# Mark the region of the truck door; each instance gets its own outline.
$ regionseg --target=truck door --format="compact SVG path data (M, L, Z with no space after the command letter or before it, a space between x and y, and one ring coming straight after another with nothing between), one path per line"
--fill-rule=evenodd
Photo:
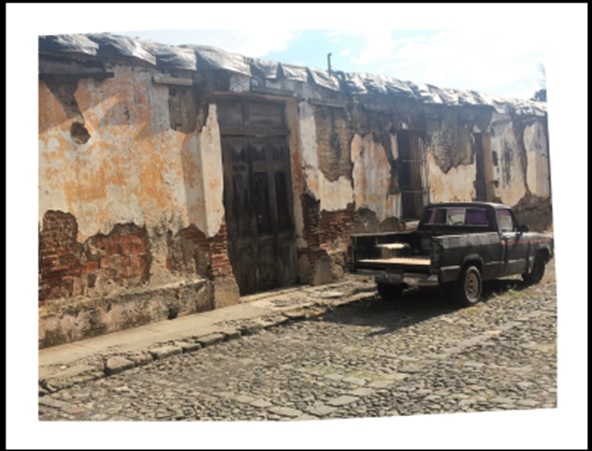
M503 261L502 266L503 270L502 275L507 275L520 274L526 271L527 265L528 242L518 230L518 224L511 210L509 209L498 209L496 213L499 230L501 235L502 253L502 257Z

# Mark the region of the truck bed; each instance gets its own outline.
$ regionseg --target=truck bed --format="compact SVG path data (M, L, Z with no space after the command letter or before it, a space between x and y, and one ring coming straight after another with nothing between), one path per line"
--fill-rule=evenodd
M429 266L432 260L428 257L418 256L410 256L408 257L394 257L388 258L366 259L359 260L357 264L364 265L375 265L402 265L425 266Z

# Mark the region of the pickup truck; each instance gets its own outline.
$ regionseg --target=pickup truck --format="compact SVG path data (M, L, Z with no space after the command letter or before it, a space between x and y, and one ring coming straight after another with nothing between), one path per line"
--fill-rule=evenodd
M352 272L374 276L379 294L385 300L395 300L407 287L449 287L457 301L466 306L474 305L482 298L482 281L520 274L525 282L531 284L539 283L544 274L546 265L553 256L553 239L547 235L531 232L526 225L519 224L511 208L503 204L482 202L453 202L426 205L416 230L369 234L353 234L350 252Z

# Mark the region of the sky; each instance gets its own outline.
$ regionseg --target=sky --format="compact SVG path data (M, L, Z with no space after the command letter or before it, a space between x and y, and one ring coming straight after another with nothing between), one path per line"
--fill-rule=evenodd
M117 30L112 33L171 45L194 44L215 46L228 51L262 59L327 70L329 52L331 68L337 70L386 76L417 83L426 83L445 88L468 89L504 97L530 99L544 84L544 49L543 30L519 34L484 32L472 29L402 29L377 27L363 30L285 28L273 32L271 40L269 29L253 27L247 30L233 29L197 30Z
M141 449L274 449L291 448L393 449L587 449L587 254L581 250L587 249L587 4L271 4L147 3L143 4L69 3L7 3L6 8L6 131L6 217L7 275L6 304L7 448L12 449ZM337 70L358 71L458 89L472 89L503 96L530 97L539 86L539 62L544 62L548 87L549 134L558 295L558 408L524 412L500 412L361 420L285 423L186 423L182 424L124 423L41 423L37 421L38 215L38 107L38 35L71 33L151 31L158 30L198 30L199 42L254 57L326 69L326 54L332 52L332 67ZM150 34L153 41L167 43L165 34Z

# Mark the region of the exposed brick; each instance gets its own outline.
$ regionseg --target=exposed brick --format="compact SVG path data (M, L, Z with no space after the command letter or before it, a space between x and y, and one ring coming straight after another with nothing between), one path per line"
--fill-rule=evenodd
M345 264L345 255L348 243L347 239L350 235L353 229L354 208L353 204L349 204L345 210L335 211L334 212L320 211L320 202L313 199L310 195L304 194L301 198L303 208L304 230L304 237L307 244L306 248L299 251L306 256L312 269L319 259L331 256L336 264L341 265ZM338 258L341 254L342 258Z
M89 261L85 263L83 267L85 272L93 272L99 269L99 261L95 261L97 260L93 261Z
M104 249L104 248L111 243L110 238L104 235L100 234L94 237L90 240L94 246L100 249Z
M72 294L74 285L76 288L76 292L80 291L80 285L74 283L73 278L81 273L80 252L80 247L77 242L77 223L75 218L70 214L57 211L47 211L43 219L43 227L39 235L39 261L40 287L39 291L40 301L52 297L68 296Z
M131 252L134 253L144 253L147 251L147 247L145 243L143 241L139 240L132 240L131 247L132 245Z
M122 253L127 254L133 253L132 252L133 247L132 240L132 236L130 235L123 235L121 238L121 249Z
M118 243L114 243L116 244L109 244L105 249L105 253L110 256L120 254L122 253L122 248L120 244Z
M125 273L125 277L131 277L140 276L142 277L147 276L148 264L148 259L146 254L133 254L128 257L128 262Z
M77 242L77 223L75 218L68 213L49 211L44 216L39 243L39 302L56 297L73 296L84 294L87 288L94 288L99 274L102 280L111 280L125 286L136 286L148 278L151 258L148 252L148 238L146 230L133 224L117 224L109 235L98 234L90 238L82 245Z
M169 250L169 261L167 261L167 267L172 271L177 271L192 274L196 273L204 276L207 274L210 263L210 250L208 240L203 232L201 232L195 225L192 225L179 231L175 237L171 237L168 242Z
M99 262L99 267L102 268L110 268L110 257L108 256L104 256L106 257L101 258Z

